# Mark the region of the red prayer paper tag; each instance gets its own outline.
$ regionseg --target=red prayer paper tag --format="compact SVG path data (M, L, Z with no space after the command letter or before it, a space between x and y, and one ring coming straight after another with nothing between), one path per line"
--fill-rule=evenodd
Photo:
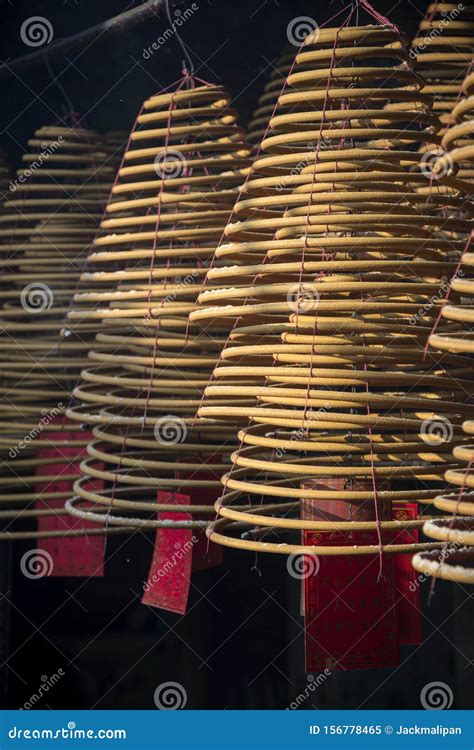
M51 459L48 463L38 465L35 470L36 477L35 490L39 497L35 502L35 509L57 511L52 515L40 516L38 520L38 531L43 532L55 531L66 532L71 530L96 529L101 525L79 519L63 511L65 500L73 494L73 485L76 477L80 476L80 463L86 454L86 445L73 445L74 442L89 442L92 438L92 433L77 431L60 430L46 434L52 442L64 442L66 445L54 445L37 449L36 454L37 459ZM61 537L48 537L38 540L37 548L45 551L52 559L51 577L104 577L104 538L100 535L95 536ZM84 486L91 491L103 489L104 484L102 480L92 479ZM58 417L53 422L69 424L63 417ZM55 493L56 497L40 497Z
M306 671L312 672L396 666L399 662L394 584L394 562L392 556L383 556L382 575L379 581L380 562L377 554L365 555L351 555L320 556L314 574L305 579L305 645ZM320 532L304 531L304 544L317 546L362 545L378 545L378 538L376 532Z
M179 614L185 614L189 596L192 559L192 551L194 544L193 529L160 527L156 529L154 551L146 585L141 603ZM159 504L190 504L190 496L158 491L157 496ZM190 514L170 511L158 513L158 520L183 521L191 520Z
M395 574L395 595L397 599L397 629L400 645L419 645L422 641L421 628L420 595L418 575L411 563L412 553L404 554L394 554ZM392 506L393 519L401 521L418 518L418 506L416 502L412 503L395 501ZM394 534L393 543L397 544L418 543L418 529L403 529Z
M192 561L192 571L195 572L208 569L222 565L223 561L223 546L210 542L204 530L195 532L197 540L193 548ZM221 494L221 487L214 488L210 487L187 487L186 489L189 496L191 505L208 505L213 506L215 502ZM197 472L193 472L192 477L197 480L211 480L216 479L215 475L208 470L205 470L206 461L202 461L204 470ZM178 469L175 474L177 479L182 479L189 478L189 473ZM202 520L207 520L209 516L201 515L196 518ZM183 460L183 462L189 461L189 457ZM193 455L193 461L198 460Z

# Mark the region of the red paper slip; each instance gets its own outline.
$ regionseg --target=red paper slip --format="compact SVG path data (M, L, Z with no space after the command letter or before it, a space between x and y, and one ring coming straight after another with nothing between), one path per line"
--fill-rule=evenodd
M394 558L395 572L395 596L397 600L397 629L400 645L418 645L422 642L421 629L420 598L418 575L411 563L412 554L395 554ZM417 503L410 503L395 501L392 507L393 516L394 520L416 519L418 515L418 508ZM410 530L404 529L395 533L393 541L395 544L418 543L418 529Z
M317 672L327 669L334 670L385 667L393 667L399 663L395 598L394 593L394 562L391 556L383 556L382 578L378 581L380 566L378 554L370 555L352 555L320 556L318 572L305 580L305 639L306 671ZM378 538L376 532L318 532L304 531L304 545L378 545Z
M63 511L65 500L73 495L73 485L76 477L80 476L80 464L86 453L86 447L82 445L74 445L74 443L92 440L92 433L77 431L60 430L46 435L53 442L66 444L39 448L36 452L37 459L50 459L48 463L37 466L35 472L36 476L35 491L40 496L35 503L35 509L44 510ZM53 560L51 576L90 577L102 577L104 573L104 538L100 535L95 536L39 538L37 547L48 553ZM62 512L47 516L39 516L37 529L41 532L58 531L65 532L73 530L98 529L100 525L79 519L67 513ZM92 479L84 486L91 491L103 489L104 483L98 479ZM64 424L68 423L61 417L53 421ZM56 494L55 498L41 497L41 495ZM41 477L52 477L54 478L41 480Z
M154 551L146 585L141 603L179 614L185 614L189 596L191 573L193 543L193 530L184 528L172 528L160 527L156 529ZM159 491L156 496L159 504L190 504L190 496ZM191 520L190 514L170 511L158 513L158 520L183 521Z

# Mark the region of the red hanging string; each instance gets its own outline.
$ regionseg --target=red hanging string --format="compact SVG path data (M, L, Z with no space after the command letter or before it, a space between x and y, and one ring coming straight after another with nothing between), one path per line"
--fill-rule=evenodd
M381 24L388 26L400 36L400 29L394 24L386 17L377 11L368 0L356 0L356 6L359 6L363 8L376 20Z

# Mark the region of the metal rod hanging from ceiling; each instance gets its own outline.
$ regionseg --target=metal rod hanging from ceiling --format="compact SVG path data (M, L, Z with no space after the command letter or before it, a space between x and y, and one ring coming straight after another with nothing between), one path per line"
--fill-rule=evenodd
M57 41L37 51L0 64L0 79L5 79L28 69L44 65L46 61L63 54L70 52L75 49L83 47L106 34L129 30L164 8L165 0L151 0L82 31L74 35Z

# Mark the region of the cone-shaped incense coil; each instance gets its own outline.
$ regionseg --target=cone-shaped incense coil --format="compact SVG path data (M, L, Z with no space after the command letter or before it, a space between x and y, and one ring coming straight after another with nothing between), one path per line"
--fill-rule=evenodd
M453 455L458 464L446 472L445 478L453 487L453 492L443 493L434 500L434 506L450 516L427 522L423 529L427 536L445 543L440 549L434 552L417 554L413 561L416 569L434 576L464 583L474 584L474 476L472 469L474 458L474 445L456 445ZM466 354L467 366L472 366L472 356L474 352L474 308L472 304L474 293L474 256L471 239L463 256L460 268L450 283L452 292L462 299L455 305L451 300L442 308L442 320L456 326L456 330L447 333L439 330L431 335L429 342L433 349L449 354ZM440 158L434 168L442 175L454 174L466 191L466 201L472 193L472 170L474 163L474 74L469 74L463 86L467 96L457 104L453 112L454 123L445 134L443 141L446 154ZM474 421L469 419L463 423L463 431L469 436L474 435Z
M380 236L388 226L392 234L405 233L407 221L415 229L420 220L413 205L420 199L412 187L428 183L426 177L415 169L421 159L409 146L430 140L440 123L429 111L430 98L418 93L423 84L406 64L407 54L393 30L381 27L364 27L321 31L315 41L309 36L306 49L297 55L294 69L280 98L278 114L270 121L274 134L263 142L264 154L256 160L235 211L238 219L226 229L229 241L218 248L217 258L247 261L242 267L218 268L209 273L208 278L221 288L202 293L200 303L220 306L196 311L191 319L234 318L241 313L240 307L228 306L235 289L222 289L222 280L241 285L241 299L249 295L248 284L260 268L247 265L250 260L262 260L268 251L268 258L290 258L294 255L298 265L307 246L324 256L335 250L358 252L376 252L382 241L402 259L421 246L416 237L354 238L341 236L346 230L362 232L367 214L350 216L360 205L359 192L363 189ZM421 247L423 269L438 268L437 261L444 257L440 251L461 251L462 243L452 244L434 236L429 247ZM464 226L446 219L442 229L451 231ZM278 272L291 273L296 267L277 267ZM440 220L429 216L427 220L437 229ZM254 308L251 304L242 314L253 314ZM310 60L315 60L315 70L307 70ZM341 214L346 225L338 232ZM454 198L450 202L455 208L460 202ZM328 264L316 270L330 270ZM443 206L450 200L442 196ZM391 207L396 196L396 211ZM337 259L327 257L327 264ZM284 302L282 312L289 311ZM273 264L269 273L275 273Z
M45 467L67 459L68 436L57 436L64 428L64 414L71 391L87 358L87 326L64 327L68 309L86 259L88 248L95 235L113 179L116 163L115 148L95 132L79 127L54 127L40 128L28 143L29 151L24 157L27 167L18 171L1 218L4 256L0 259L5 283L0 293L0 336L3 355L0 368L2 401L0 413L0 447L6 456L0 481L2 503L22 505L38 499L57 499L58 491L51 488L56 479L54 467L49 475ZM37 452L46 449L56 450L56 457L44 458ZM17 517L17 511L2 511L2 517ZM77 450L81 447L80 439L73 444ZM60 481L73 479L65 473ZM25 511L25 517L33 515L34 511ZM80 429L74 425L67 432Z
M58 399L66 394L75 375L62 374L66 363L55 350L59 348L66 357L71 344L67 341L69 330L61 340L59 334L86 257L88 247L95 234L114 174L110 151L96 133L79 128L50 127L40 129L28 144L33 152L24 157L30 165L26 173L22 168L17 174L14 194L5 202L2 223L8 227L2 231L9 241L2 246L6 256L0 261L8 287L0 295L3 305L1 313L3 346L6 353L2 370L5 400L4 414L15 418L15 403L29 403L33 410L44 406L44 393L34 389L52 386L48 394L51 399ZM32 150L40 145L43 151L38 154ZM58 382L68 382L67 386L58 388ZM48 363L42 360L48 354Z
M284 82L294 61L295 51L294 46L291 50L284 53L279 57L272 69L270 79L264 88L264 93L259 97L257 106L248 125L248 142L253 146L257 146L267 132L269 121L275 109Z
M427 177L420 172L407 177L404 167L419 164L419 158L413 151L413 145L431 141L439 126L439 120L429 112L430 98L419 93L423 83L408 67L406 53L393 29L381 27L362 27L337 30L325 29L297 55L295 65L279 101L278 111L271 122L272 135L263 142L263 154L256 159L242 197L236 207L236 217L242 220L231 224L227 233L229 242L220 246L217 254L220 259L251 258L261 260L267 251L268 239L275 239L269 252L276 255L300 254L304 243L299 237L290 238L290 233L297 235L298 224L303 224L310 192L320 192L322 208L312 207L314 213L324 211L328 194L333 192L332 175L336 167L342 184L347 186L340 199L357 204L357 193L361 186L373 187L382 202L393 186L405 195L407 180L412 186L427 185ZM311 232L320 233L327 220L324 216L312 218ZM404 229L403 210L410 210L409 204L390 219L390 223ZM413 190L404 198L407 203L421 199ZM295 207L282 223L282 213L291 205ZM201 301L214 301L215 295L205 293ZM381 70L388 77L380 86ZM346 99L351 111L344 112ZM337 165L333 156L337 148Z
M443 152L433 165L434 175L440 180L444 179L455 189L467 196L471 196L474 186L474 73L470 73L464 81L463 90L467 93L454 107L451 118L452 123L443 137L441 145ZM466 211L469 207L469 201L466 199Z
M472 65L474 50L474 6L472 2L456 4L452 3L434 2L429 5L425 17L421 23L419 32L413 40L410 55L416 72L420 74L427 83L422 90L433 98L433 112L439 116L443 127L438 135L444 135L447 126L452 122L453 109L463 94L461 88L464 78ZM418 188L419 193L429 197L443 193L450 196L453 189L453 180L441 180L442 172L433 172L433 167L442 151L439 140L435 138L432 143L425 143L420 146L423 156L420 167L422 171L429 179L426 184Z
M38 227L54 218L59 228L50 231L53 236L61 235L63 223L76 222L76 235L79 240L83 234L88 239L90 231L88 224L96 221L96 217L88 217L87 210L93 211L106 198L114 168L106 162L110 152L96 132L77 127L50 126L38 129L28 143L29 151L22 156L25 166L17 171L16 178L12 183L4 206L5 210L0 229L1 249L3 253L17 253L37 228L36 235L42 234ZM60 242L59 251L63 250Z
M82 276L82 289L70 314L71 321L94 321L99 331L81 381L74 394L78 404L67 412L72 418L94 426L95 440L88 447L89 456L82 466L84 478L75 485L80 498L133 516L123 520L131 525L156 525L157 490L185 492L188 487L219 488L219 470L224 455L226 430L220 423L195 418L201 395L223 344L218 328L203 333L187 322L233 206L248 163L249 149L244 143L226 92L219 86L197 85L150 97L139 116L102 225L103 233L95 242L89 261L91 270ZM89 492L86 480L92 477L102 482L103 491ZM79 506L68 504L73 513L84 514ZM192 505L185 509L191 513L203 510ZM200 478L204 466L211 478ZM121 522L112 514L109 523ZM85 517L94 518L92 510Z
M8 158L5 152L0 148L0 201L3 203L8 194L9 189L11 184L11 171Z
M254 408L232 408L232 414L251 423L237 435L241 445L232 456L233 468L223 476L224 494L216 506L222 519L210 538L232 546L285 553L302 549L297 545L233 539L219 533L232 520L279 530L381 530L388 533L380 543L389 553L405 547L388 541L393 530L422 525L422 520L406 521L406 526L387 520L387 508L394 499L432 504L448 451L438 433L438 411L449 414L456 442L463 443L460 425L465 409L458 403L469 384L459 385L453 377L468 380L462 357L423 358L423 345L438 309L443 285L456 266L445 258L463 246L444 234L467 231L468 222L435 212L423 216L418 209L416 188L423 176L414 168L422 157L409 146L430 139L439 124L428 110L429 98L419 91L423 84L405 63L406 56L395 31L384 26L321 30L318 38L312 37L296 59L326 61L326 67L299 73L297 64L279 101L289 112L275 116L271 124L274 133L261 144L268 154L258 159L235 212L239 220L227 227L229 243L219 248L218 256L240 261L242 265L211 269L208 281L222 287L199 295L204 308L191 314L191 320L237 321L205 395L222 405L204 403L200 416L227 421L231 413L224 399L243 397L257 399ZM373 508L375 521L333 523L321 510L323 520L300 520L294 516L328 500L348 504L356 514L362 505ZM357 554L377 551L378 545L312 548L319 554ZM233 508L234 501L249 504L245 512ZM296 164L301 164L299 174L290 174ZM451 212L458 199L447 200Z
M468 0L462 3L433 2L429 4L425 17L421 22L418 33L412 41L410 55L415 62L415 70L422 75L426 82L424 93L429 93L434 99L434 110L445 126L449 124L452 111L459 97L462 82L472 63L474 50L474 3Z

